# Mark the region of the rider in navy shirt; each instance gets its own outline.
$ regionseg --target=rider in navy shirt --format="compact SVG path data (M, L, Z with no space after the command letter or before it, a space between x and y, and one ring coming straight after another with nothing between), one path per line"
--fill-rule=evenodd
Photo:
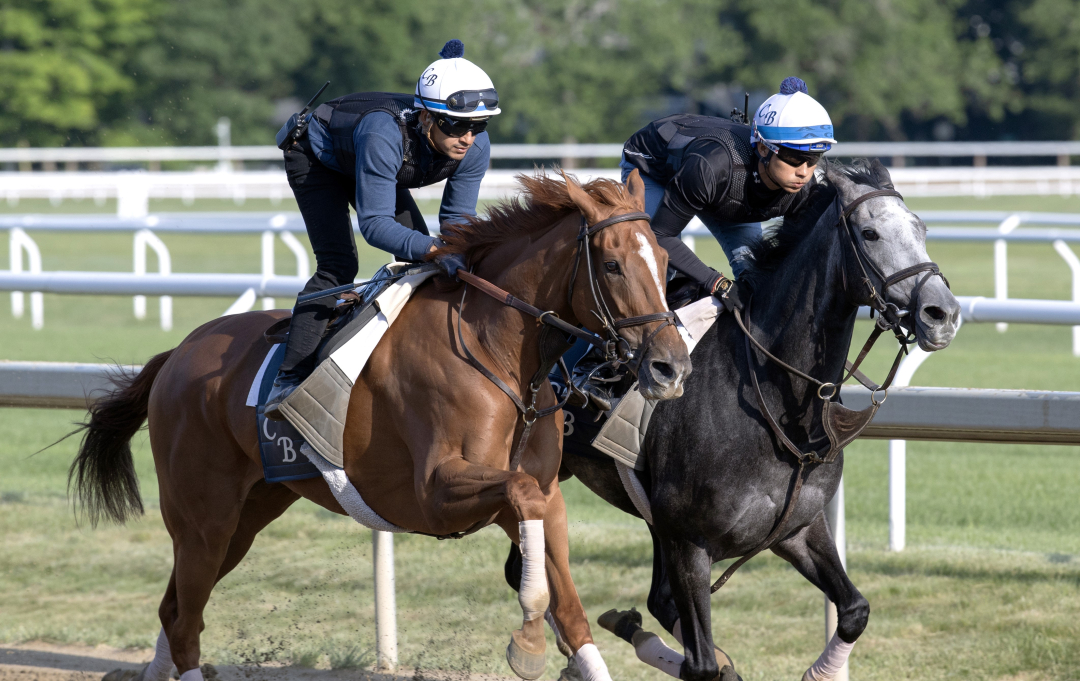
M316 270L300 295L322 291L353 282L359 267L349 210L351 203L357 212L360 233L369 244L392 254L399 260L419 261L436 248L439 240L429 234L423 218L409 190L446 180L439 215L440 223L459 222L475 215L480 185L489 164L490 146L485 128L490 117L499 113L497 94L489 77L479 67L463 58L464 45L452 39L419 78L414 95L375 92L351 94L323 104L312 113L305 130L285 147L286 173L305 222L317 263ZM295 306L284 359L267 400L265 415L273 420L285 419L278 407L314 369L314 357L337 301L332 295ZM464 263L459 254L436 257L436 261L451 278Z

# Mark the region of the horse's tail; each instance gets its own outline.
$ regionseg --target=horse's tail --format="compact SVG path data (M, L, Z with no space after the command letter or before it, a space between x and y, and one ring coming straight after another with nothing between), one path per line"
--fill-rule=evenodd
M155 379L173 351L169 350L150 359L139 373L122 374L115 382L117 386L111 393L95 402L90 408L90 420L71 434L85 431L79 451L69 470L68 484L69 490L74 486L77 506L81 506L94 526L103 518L123 525L129 517L142 515L144 511L129 442L147 418L150 392Z

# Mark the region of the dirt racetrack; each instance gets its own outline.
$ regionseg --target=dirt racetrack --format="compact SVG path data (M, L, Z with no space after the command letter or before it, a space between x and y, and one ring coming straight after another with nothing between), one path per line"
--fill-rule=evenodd
M153 651L149 649L120 649L101 646L96 647L36 643L0 645L0 681L99 681L105 673L118 668L138 670L151 659ZM398 674L382 674L360 669L325 670L286 666L226 666L222 665L205 674L208 681L226 681L398 681L427 679L433 681L507 681L502 677L492 675L400 669Z

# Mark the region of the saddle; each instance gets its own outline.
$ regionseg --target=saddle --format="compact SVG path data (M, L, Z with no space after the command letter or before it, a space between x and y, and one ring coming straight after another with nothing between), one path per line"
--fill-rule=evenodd
M353 385L376 346L414 292L440 270L434 264L392 263L383 267L364 285L336 295L341 299L327 332L316 350L316 368L282 404L281 409L288 422L316 453L340 468L343 464L343 433L349 399ZM279 343L285 340L289 320L280 320L264 332L267 342Z

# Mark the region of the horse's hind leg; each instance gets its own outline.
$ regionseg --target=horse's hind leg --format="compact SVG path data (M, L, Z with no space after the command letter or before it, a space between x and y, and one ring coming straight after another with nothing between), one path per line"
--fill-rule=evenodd
M825 681L833 678L848 658L855 642L865 629L869 618L869 604L849 579L837 553L836 547L822 511L808 526L771 549L777 554L789 562L807 579L825 593L829 600L837 605L838 621L837 631L815 663L804 675L804 681Z
M204 516L197 521L173 510L168 513L163 499L163 514L173 517L169 525L174 537L174 569L158 613L167 637L166 652L159 644L158 655L168 652L181 675L190 674L184 681L201 678L199 636L204 626L202 614L214 586L240 562L250 548L257 533L278 517L297 499L298 495L282 485L267 485L259 481L248 493L241 506L210 521ZM156 658L149 669L160 669L164 664L167 675L168 664ZM157 681L148 676L146 681Z

